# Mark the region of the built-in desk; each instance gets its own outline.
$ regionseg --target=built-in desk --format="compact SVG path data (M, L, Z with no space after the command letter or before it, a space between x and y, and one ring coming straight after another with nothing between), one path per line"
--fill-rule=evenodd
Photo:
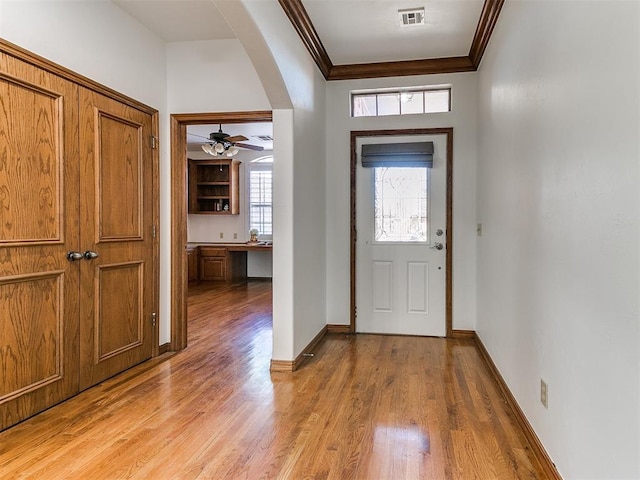
M247 282L247 251L272 251L272 245L263 242L258 244L236 243L188 243L187 248L187 253L189 270L188 275L189 281L207 281L225 283L229 284Z

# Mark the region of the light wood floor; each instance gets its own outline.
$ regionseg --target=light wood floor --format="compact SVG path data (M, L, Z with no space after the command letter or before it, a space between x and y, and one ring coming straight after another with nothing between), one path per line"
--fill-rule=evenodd
M471 341L376 335L328 335L315 351L315 355L298 372L270 374L271 330L271 284L254 281L246 286L223 288L198 287L189 294L189 347L179 354L153 360L109 380L13 428L0 433L0 478L73 479L333 479L391 480L438 479L545 479L544 475Z

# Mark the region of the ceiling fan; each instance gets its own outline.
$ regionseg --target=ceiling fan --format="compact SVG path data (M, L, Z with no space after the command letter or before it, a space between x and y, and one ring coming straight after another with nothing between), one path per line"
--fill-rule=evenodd
M242 135L231 136L223 131L220 123L218 132L214 132L210 133L206 143L201 146L202 150L208 154L214 156L221 156L225 155L229 157L233 156L238 153L238 147L258 151L265 150L262 146L248 144L243 142L250 140Z

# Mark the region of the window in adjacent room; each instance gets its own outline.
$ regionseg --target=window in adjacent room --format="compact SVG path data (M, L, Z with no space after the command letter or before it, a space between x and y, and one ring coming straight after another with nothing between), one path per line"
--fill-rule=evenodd
M258 238L261 240L272 240L272 184L273 156L269 155L252 160L249 167L249 229L255 229L259 231Z
M398 115L451 112L451 87L438 88L424 88L351 92L351 117Z

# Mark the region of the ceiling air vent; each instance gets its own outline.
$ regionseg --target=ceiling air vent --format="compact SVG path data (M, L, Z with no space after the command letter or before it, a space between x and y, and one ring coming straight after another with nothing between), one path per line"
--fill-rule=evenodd
M425 25L425 15L424 6L419 8L401 9L398 12L400 18L401 26Z
M273 139L271 136L267 135L254 135L253 137L261 140L266 142L267 141L273 141Z

